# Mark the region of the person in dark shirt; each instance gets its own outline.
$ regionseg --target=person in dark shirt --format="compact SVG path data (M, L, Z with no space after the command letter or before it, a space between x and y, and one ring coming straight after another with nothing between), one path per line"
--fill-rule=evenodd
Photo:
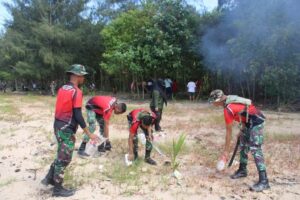
M99 140L98 136L91 133L87 127L83 117L81 109L83 96L79 86L83 84L84 80L84 77L87 73L84 66L79 64L73 64L68 72L66 73L70 75L70 82L62 86L59 90L57 96L55 115L54 127L54 131L57 141L57 154L56 158L52 164L51 163L50 169L46 177L42 180L42 184L47 185L49 184L54 185L53 196L60 196L65 197L72 196L75 192L75 190L65 189L62 185L64 174L64 169L68 166L72 159L72 156L75 144L75 134L78 128L78 124L83 129L85 134L92 140Z

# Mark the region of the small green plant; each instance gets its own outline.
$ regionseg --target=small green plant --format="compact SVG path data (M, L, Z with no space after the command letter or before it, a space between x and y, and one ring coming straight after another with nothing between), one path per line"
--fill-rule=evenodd
M181 151L183 146L184 146L185 141L186 137L184 134L181 134L177 141L176 141L173 139L172 151L171 156L171 163L172 169L173 171L177 170L177 167L178 169L180 163L177 161L177 157Z

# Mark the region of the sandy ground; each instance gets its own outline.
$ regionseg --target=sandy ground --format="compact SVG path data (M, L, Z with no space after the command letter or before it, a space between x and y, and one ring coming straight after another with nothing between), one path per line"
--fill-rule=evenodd
M234 166L218 174L215 169L216 162L223 146L225 134L222 110L210 107L207 103L192 103L181 101L183 102L171 102L165 110L162 123L166 136L158 140L157 144L169 157L172 146L172 139L177 138L181 134L187 134L186 144L178 159L180 165L179 170L184 177L180 181L171 176L172 171L170 166L165 166L164 161L168 159L154 152L152 157L160 163L155 167L145 164L142 159L143 153L142 147L140 153L141 160L134 166L125 168L124 159L127 148L128 127L125 115L113 116L111 124L111 136L113 151L100 156L83 159L79 158L75 150L71 165L67 169L65 175L65 184L70 187L76 187L78 190L74 196L68 199L162 199L288 199L296 200L300 198L300 113L280 113L269 111L264 111L268 119L265 130L265 141L264 150L271 190L260 193L253 193L248 190L249 186L256 182L258 177L252 156L250 156L248 177L240 180L232 180L228 177L238 168L238 155ZM53 143L53 117L55 98L42 96L22 95L1 95L0 101L0 199L10 200L29 199L51 199L52 188L43 186L40 182L47 172L49 165L55 156L56 147ZM127 101L129 110L140 107L148 108L148 103L142 102L131 102ZM81 130L78 130L76 148L78 148L81 138ZM234 147L235 139L233 139L232 148Z

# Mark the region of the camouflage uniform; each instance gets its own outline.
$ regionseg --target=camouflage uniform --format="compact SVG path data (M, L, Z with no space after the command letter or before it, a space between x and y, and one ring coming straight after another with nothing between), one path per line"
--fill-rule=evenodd
M97 115L94 111L90 110L87 110L87 121L89 125L89 131L92 133L94 133L96 129L96 123L97 121L100 127L100 131L99 129L100 135L101 136L105 137L104 136L104 129L105 123L102 115ZM83 137L84 142L88 142L89 141L89 137L85 135L84 134L84 139Z
M156 131L161 129L160 124L161 119L162 117L163 105L164 103L163 98L157 90L153 90L152 97L152 99L150 103L150 107L151 111L155 113L157 118L156 117L155 124L155 129ZM155 108L158 108L158 111L155 110Z
M240 149L241 147L240 154L240 163L243 164L247 165L248 159L248 153L250 150L254 158L256 165L258 171L265 171L266 167L264 162L264 158L261 146L262 146L264 138L263 133L264 124L265 123L258 125L251 128L244 128L240 137Z
M150 158L150 156L153 146L151 141L150 140L148 130L141 128L143 131L145 135L146 139L145 152L146 152L145 155L145 159ZM136 134L133 139L133 145L134 159L137 159L138 157L138 135Z
M56 158L54 162L54 173L53 180L57 183L61 183L63 182L64 174L64 169L68 166L72 159L73 152L76 138L74 133L56 129L55 134L58 144L57 154Z
M150 158L150 155L153 148L152 142L150 140L150 136L148 130L141 127L140 127L143 131L145 135L146 139L145 152L145 159ZM138 157L138 134L135 134L134 138L133 139L133 147L134 159L137 159ZM131 115L130 114L127 116L129 127L130 128L133 124L133 119ZM139 116L139 118L142 118L143 114L142 112Z

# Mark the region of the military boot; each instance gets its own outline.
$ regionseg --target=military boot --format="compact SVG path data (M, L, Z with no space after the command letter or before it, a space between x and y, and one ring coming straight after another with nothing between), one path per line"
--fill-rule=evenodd
M43 180L41 182L43 185L48 186L50 183L50 185L54 185L54 179L53 181L54 171L54 164L51 164L50 168L47 174Z
M62 186L62 183L55 183L53 190L52 196L59 197L67 197L71 196L75 194L75 190L71 189L67 189Z
M267 176L266 171L260 171L259 174L259 182L254 185L251 187L250 188L251 191L260 192L267 189L270 189L269 182Z
M242 164L241 162L239 168L233 175L229 176L233 179L237 179L245 177L247 177L247 164Z

